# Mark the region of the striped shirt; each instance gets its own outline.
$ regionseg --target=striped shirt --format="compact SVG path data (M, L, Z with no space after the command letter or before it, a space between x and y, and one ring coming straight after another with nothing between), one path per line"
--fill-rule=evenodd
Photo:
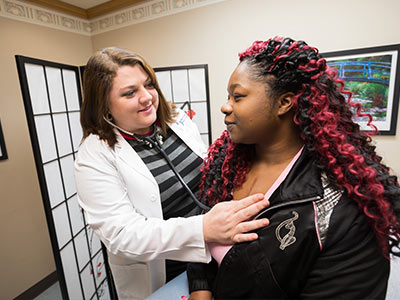
M165 220L175 217L187 217L200 214L201 210L193 201L184 187L180 182L163 156L160 151L122 133L122 134L144 162L149 169L158 184L160 192L163 215ZM200 167L202 163L202 159L195 153L170 129L168 129L161 148L165 151L184 181L195 195L197 194L201 176ZM167 272L167 281L178 275L186 269L186 263L166 260Z

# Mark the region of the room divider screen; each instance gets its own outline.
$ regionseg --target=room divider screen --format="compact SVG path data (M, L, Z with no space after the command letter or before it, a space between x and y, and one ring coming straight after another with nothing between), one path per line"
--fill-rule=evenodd
M154 68L160 88L167 100L175 103L178 107L183 109L196 124L199 130L204 143L208 145L212 142L211 131L210 106L209 91L208 68L208 64L200 64L198 65L193 65L177 66Z
M118 299L107 262L106 252L100 241L86 222L83 212L78 203L73 171L75 156L82 137L80 122L80 108L82 101L80 76L84 71L84 66L79 67L17 55L16 59L20 83L35 161L43 202L63 299ZM208 78L208 65L192 65L175 67L155 68L160 87L167 99L185 111L198 126L205 144L211 143L211 129Z
M73 165L76 153L82 137L82 131L80 126L81 86L78 67L21 56L16 56L17 65L25 109L40 187L44 205L61 291L63 299L115 299L116 295L109 274L108 266L105 259L106 253L103 249L100 241L86 223L83 213L77 202L77 196L73 173Z

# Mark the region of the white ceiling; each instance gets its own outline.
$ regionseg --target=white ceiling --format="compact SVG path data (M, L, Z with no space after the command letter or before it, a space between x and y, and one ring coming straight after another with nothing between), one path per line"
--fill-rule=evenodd
M79 7L83 9L88 9L93 7L110 1L111 0L59 0L61 1L75 6Z

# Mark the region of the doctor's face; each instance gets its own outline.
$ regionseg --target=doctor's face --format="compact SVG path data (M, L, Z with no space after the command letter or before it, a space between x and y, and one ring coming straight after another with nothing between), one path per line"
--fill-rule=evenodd
M110 101L109 106L113 121L117 126L129 132L143 135L151 131L153 123L157 120L157 111L159 102L158 93L149 75L144 70L141 65L137 64L134 66L121 66L118 70L113 82L109 97Z

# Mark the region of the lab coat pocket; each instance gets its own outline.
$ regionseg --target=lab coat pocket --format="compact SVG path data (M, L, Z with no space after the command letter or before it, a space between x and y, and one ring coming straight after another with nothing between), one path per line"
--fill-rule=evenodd
M143 299L151 294L150 288L149 275L149 268L148 264L142 263L134 263L136 264L124 265L120 265L110 264L116 287L119 300L130 299Z

